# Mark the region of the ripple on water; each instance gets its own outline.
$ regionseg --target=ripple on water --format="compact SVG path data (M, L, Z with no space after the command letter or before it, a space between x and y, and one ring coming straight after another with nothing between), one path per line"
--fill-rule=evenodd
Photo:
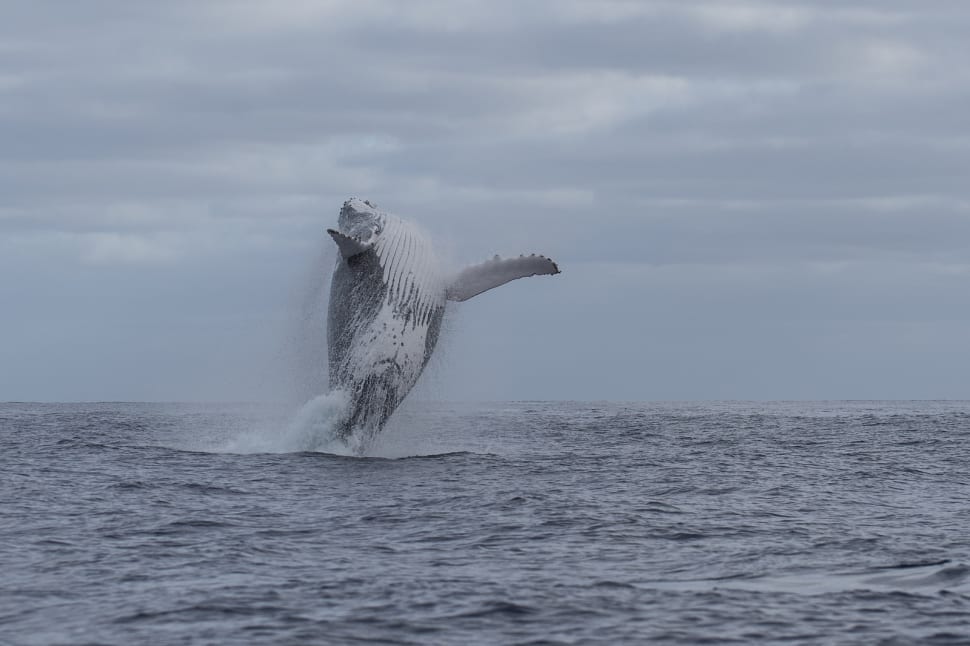
M807 643L963 643L970 611L970 433L970 403L785 403L597 404L531 402L494 405L437 405L411 410L366 459L330 452L312 419L292 427L293 411L217 405L0 405L0 550L2 639L17 645L56 643L625 643L778 642ZM334 402L320 400L312 412L324 414Z

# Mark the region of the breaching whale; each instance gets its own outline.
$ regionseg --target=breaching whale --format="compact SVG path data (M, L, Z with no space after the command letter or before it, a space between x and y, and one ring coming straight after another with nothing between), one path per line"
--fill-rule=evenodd
M336 229L326 230L340 249L332 278L327 323L330 388L348 393L351 407L336 434L346 442L355 434L357 451L364 450L415 384L429 360L436 345L447 301L462 301L523 276L560 273L555 262L539 254L506 259L497 256L481 264L470 266L452 275L439 268L430 242L417 228L397 216L384 212L368 201L352 198L343 204Z

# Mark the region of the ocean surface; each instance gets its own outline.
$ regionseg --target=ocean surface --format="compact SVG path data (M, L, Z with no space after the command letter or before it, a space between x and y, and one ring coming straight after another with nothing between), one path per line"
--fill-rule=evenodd
M324 398L299 411L280 406L210 404L0 404L0 644L594 644L641 643L970 644L970 402L658 403L526 402L483 404L413 404L400 412L366 457L353 457L326 436L332 402Z

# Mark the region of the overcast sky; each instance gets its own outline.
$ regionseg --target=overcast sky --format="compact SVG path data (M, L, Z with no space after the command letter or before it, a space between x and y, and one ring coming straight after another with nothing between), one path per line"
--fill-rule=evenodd
M967 398L970 393L970 6L966 1L817 0L813 2L321 1L15 2L5 3L0 28L0 400L238 400L292 398L313 351L297 330L342 200L357 195L421 224L452 258L478 262L496 253L542 252L558 260L564 274L518 281L454 307L421 397L452 399L708 399Z

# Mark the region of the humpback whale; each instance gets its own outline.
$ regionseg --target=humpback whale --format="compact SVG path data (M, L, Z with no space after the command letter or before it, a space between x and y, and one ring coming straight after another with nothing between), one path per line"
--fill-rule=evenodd
M418 228L401 218L378 209L372 202L353 198L342 204L336 229L326 230L340 250L332 277L327 320L327 332L330 388L348 393L351 405L336 435L345 442L356 434L357 452L363 452L415 384L430 359L437 342L447 301L464 301L490 289L522 277L559 274L559 267L550 259L537 254L506 259L498 257L449 275L438 266L430 241Z

